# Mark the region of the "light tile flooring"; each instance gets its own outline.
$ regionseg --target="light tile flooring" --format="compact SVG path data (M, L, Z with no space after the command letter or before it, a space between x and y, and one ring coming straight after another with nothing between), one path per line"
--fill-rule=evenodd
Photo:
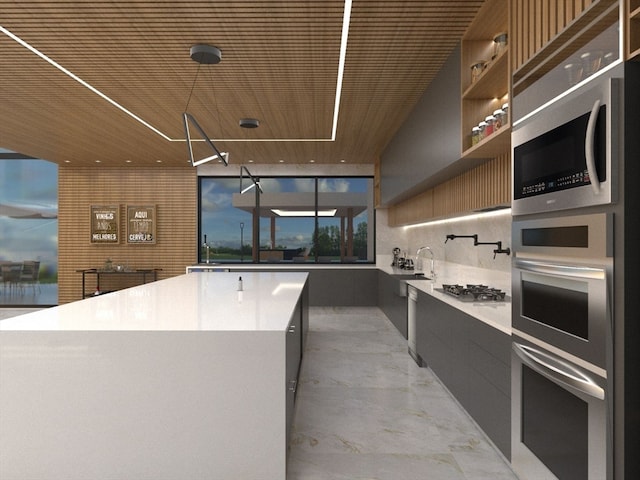
M287 480L395 480L399 479L442 480L504 480L517 478L503 459L434 376L430 369L418 367L408 354L406 341L381 311L375 307L337 308L312 307L310 311L310 328L300 380L288 468Z

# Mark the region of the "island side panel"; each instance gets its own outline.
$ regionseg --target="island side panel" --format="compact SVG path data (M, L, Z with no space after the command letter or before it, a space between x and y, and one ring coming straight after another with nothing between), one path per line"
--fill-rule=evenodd
M147 478L156 480L232 478L254 479L285 478L286 466L284 332L41 332L19 331L0 333L0 477L15 480L95 480L121 478Z

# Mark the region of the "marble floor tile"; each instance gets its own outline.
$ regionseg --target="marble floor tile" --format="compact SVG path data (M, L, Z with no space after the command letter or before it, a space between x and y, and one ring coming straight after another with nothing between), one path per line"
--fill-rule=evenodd
M287 479L292 480L334 480L351 479L383 480L390 479L463 480L513 480L517 478L500 455L428 368L419 368L408 354L405 340L378 308L313 307L310 311L310 327L300 379L289 457Z

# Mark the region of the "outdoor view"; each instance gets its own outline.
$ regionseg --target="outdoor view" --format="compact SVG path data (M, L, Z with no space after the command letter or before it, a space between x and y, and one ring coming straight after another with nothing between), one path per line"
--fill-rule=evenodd
M0 305L57 305L58 231L57 208L57 186L58 168L56 164L41 160L19 159L7 159L12 153L1 149L2 157L0 162Z
M373 246L368 240L373 238L373 179L368 177L319 177L299 178L279 177L259 178L259 185L261 190L252 185L251 180L243 179L242 189L247 191L241 194L239 177L200 177L200 262L277 262L373 262ZM253 218L257 204L259 213L258 218ZM254 223L259 226L254 237ZM254 242L260 247L253 251Z

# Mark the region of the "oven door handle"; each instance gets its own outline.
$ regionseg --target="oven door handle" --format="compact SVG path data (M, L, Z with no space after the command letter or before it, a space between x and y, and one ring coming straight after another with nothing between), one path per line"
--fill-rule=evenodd
M602 400L605 398L605 390L587 375L580 370L568 363L556 357L553 357L532 347L513 342L512 348L524 364L543 376L553 381L561 383L589 396Z
M591 279L605 279L606 273L603 268L598 268L578 266L551 264L540 262L520 259L515 261L514 264L515 268L525 271L553 275L560 275L569 277Z
M591 111L587 126L585 138L585 153L586 167L589 175L591 186L596 194L600 193L600 183L595 164L594 142L594 138L597 118L598 116L600 104L600 100L596 100Z

